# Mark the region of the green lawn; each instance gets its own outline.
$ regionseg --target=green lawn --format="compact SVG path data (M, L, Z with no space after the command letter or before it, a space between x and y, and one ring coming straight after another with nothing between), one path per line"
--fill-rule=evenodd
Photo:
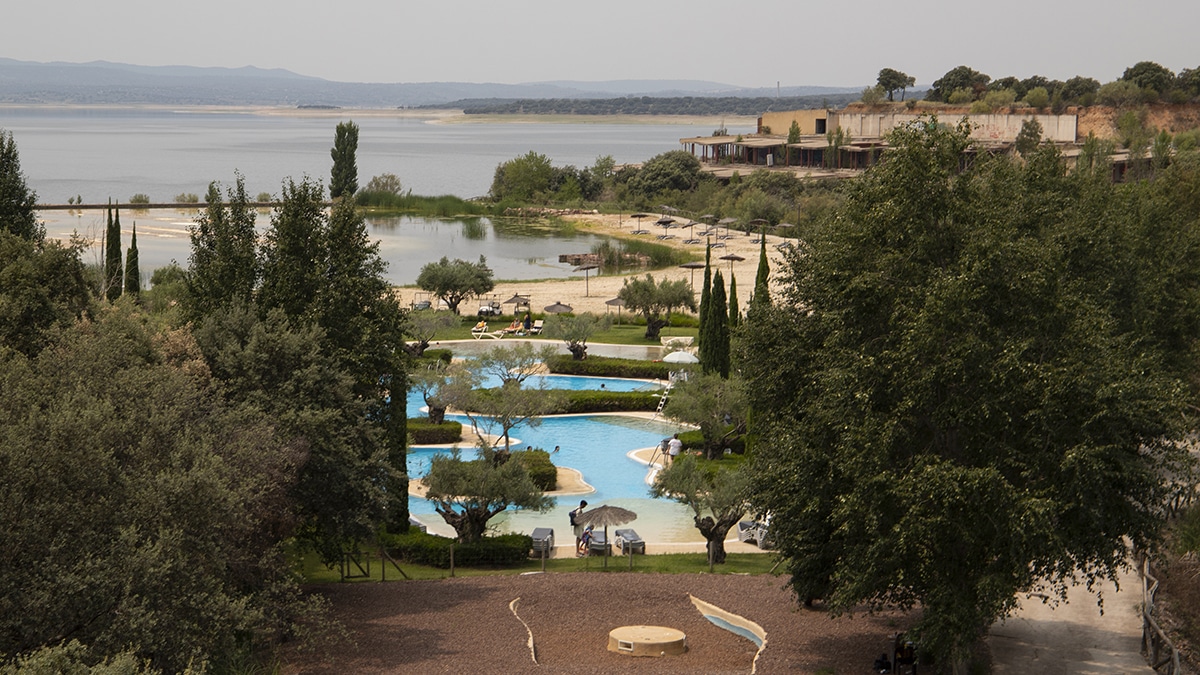
M688 553L684 554L634 555L632 573L661 573L684 574L708 573L708 562L705 553ZM554 558L546 559L546 572L630 573L628 556L609 557L606 569L603 557L571 558ZM729 553L725 564L715 566L713 573L751 575L782 573L782 567L773 570L779 559L774 553ZM335 583L341 581L338 569L327 569L314 554L307 554L297 563L305 583ZM541 559L531 558L522 565L502 568L456 568L454 575L459 577L472 576L513 575L542 570ZM399 566L410 579L441 579L451 576L448 569L409 564L401 561ZM347 582L384 580L378 550L370 556L369 575L347 579ZM391 563L387 563L386 580L405 580Z

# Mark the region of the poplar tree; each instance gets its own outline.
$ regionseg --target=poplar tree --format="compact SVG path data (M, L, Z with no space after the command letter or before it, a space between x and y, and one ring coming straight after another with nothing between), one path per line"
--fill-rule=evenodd
M136 297L140 294L141 282L139 262L139 257L136 236L136 223L134 223L132 229L131 242L126 255L126 259L124 281L124 292Z
M705 269L698 315L700 324L697 338L698 344L698 354L702 371L707 373L712 371L712 365L706 343L708 339L707 332L711 324L709 317L710 310L712 273L711 266L711 244L706 247Z
M106 248L104 277L106 282L105 289L105 296L110 301L115 301L122 293L122 272L120 236L119 208L114 211L110 205L108 216L106 234Z
M351 121L337 124L335 135L335 142L331 152L333 163L330 187L330 196L332 200L337 200L344 196L353 197L358 188L357 177L356 154L359 128Z

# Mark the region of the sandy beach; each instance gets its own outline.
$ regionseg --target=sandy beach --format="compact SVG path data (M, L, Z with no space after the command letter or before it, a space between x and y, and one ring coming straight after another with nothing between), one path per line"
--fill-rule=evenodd
M581 272L574 279L499 283L492 293L503 300L517 294L529 297L534 314L541 312L544 307L559 302L572 306L575 313L591 312L596 314L615 313L617 309L604 303L616 297L626 278L643 275L648 272L600 275L593 271L586 276ZM638 222L625 214L579 214L564 216L592 232L614 236L641 238L693 252L703 261L704 244L683 244L689 233L686 228L674 228L668 231L674 238L659 241L657 237L663 233L663 228L653 225L659 214L641 220L641 229L650 230L650 235L630 235L631 231L638 228ZM732 261L732 272L738 286L738 300L743 309L752 292L757 270L760 245L752 242L758 235L750 236L736 230L729 230L730 238L723 241L712 239L713 244L722 243L726 246L713 249L713 265L719 266L728 283L731 268L730 261L720 260L721 255L736 254L745 260ZM703 270L693 270L677 267L649 272L655 279L681 279L694 284L698 301L703 278ZM786 240L780 237L767 235L767 254L772 273L772 292L777 292L774 275L780 268L783 256L776 246ZM410 304L419 289L404 288L399 291L401 303ZM473 314L478 305L476 301L468 300L459 307L463 315ZM687 222L686 217L678 216L676 221Z

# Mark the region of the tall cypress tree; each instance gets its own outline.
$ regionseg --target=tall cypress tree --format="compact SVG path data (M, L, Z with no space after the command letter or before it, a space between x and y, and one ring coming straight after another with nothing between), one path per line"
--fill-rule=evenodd
M710 318L711 302L711 282L712 278L711 261L711 244L706 249L706 258L701 297L699 309L698 354L702 371L708 373L714 370L715 363L712 359L712 354L706 344L710 340L709 331L712 326Z
M709 329L707 337L713 343L711 347L713 371L719 374L723 379L728 379L730 370L730 334L727 310L726 296L723 277L719 269L714 273L711 299L710 322L713 326Z
M127 250L126 257L124 280L124 292L135 297L139 297L141 285L139 258L136 237L136 222L132 226L131 242Z
M740 311L739 311L735 277L731 271L730 287L729 294L729 311L728 320L731 331L739 325L740 321Z
M105 296L110 301L114 301L122 294L122 269L120 237L119 207L114 211L110 205L109 216L106 231L106 249L104 274L106 282Z
M36 193L28 189L21 169L17 147L10 132L0 131L0 231L7 231L20 237L40 243L44 240L44 227L37 221L35 211Z
M760 253L754 289L747 312L747 318L761 318L761 313L770 308L771 302L769 291L769 265L766 252L766 240L764 236L760 244Z

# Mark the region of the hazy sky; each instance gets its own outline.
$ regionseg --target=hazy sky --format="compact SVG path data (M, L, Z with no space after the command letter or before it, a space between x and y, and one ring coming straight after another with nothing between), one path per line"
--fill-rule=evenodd
M446 81L515 83L554 80L675 79L707 80L743 86L807 85L860 86L874 83L880 67L898 68L926 85L957 65L967 65L995 77L1041 75L1061 79L1081 74L1105 82L1118 78L1125 68L1141 60L1153 60L1173 70L1200 67L1200 3L1195 0L1003 0L988 3L923 0L860 0L856 2L793 0L597 0L208 0L186 3L170 0L25 0L6 4L0 56L27 61L112 61L137 64L280 68L332 80L362 82L419 82Z

